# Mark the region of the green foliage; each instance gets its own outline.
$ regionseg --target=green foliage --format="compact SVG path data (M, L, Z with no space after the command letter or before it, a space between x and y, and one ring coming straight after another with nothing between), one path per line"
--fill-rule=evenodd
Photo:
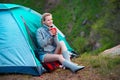
M106 20L107 18L105 16L104 17L98 20L97 21L92 27L92 30L96 33L94 34L99 34L100 37L99 41L101 44L101 49L100 47L97 51L99 54L99 51L102 51L114 45L111 44L114 44L114 40L113 42L114 38L113 40L114 36L114 31L109 28L106 28L104 24L106 23L104 22L108 20Z
M103 17L101 17L92 25L92 29L95 33L100 35L99 43L101 43L101 48L100 48L94 52L96 53L96 52L98 53L106 49L116 45L116 44L120 44L119 43L120 38L118 36L120 35L118 35L120 31L119 26L119 22L118 22L120 18L119 13L120 13L117 9L117 2L118 4L117 0L111 0L109 1L105 1L104 4L107 5L103 7L102 16Z
M84 49L83 45L87 44L86 43L86 42L85 38L80 37L76 37L75 39L74 37L73 44L74 44L73 47L76 51L77 49L79 53L80 52L84 51Z
M96 16L102 9L101 5L102 1L96 0L92 1L92 2L89 0L83 0L85 1L79 0L73 0L75 1L69 0L62 0L60 4L55 8L51 10L51 14L52 12L54 16L54 22L62 32L66 35L67 39L72 46L73 47L78 51L81 52L85 51L86 47L87 48L86 45L88 40L87 39L90 33L91 27L92 24L96 22L97 19ZM88 20L87 21L86 25L84 25L82 24L84 20ZM81 32L84 32L84 37L82 37L80 36ZM82 45L81 42L84 42ZM70 30L69 32L67 31ZM89 50L90 50L90 49L86 49Z

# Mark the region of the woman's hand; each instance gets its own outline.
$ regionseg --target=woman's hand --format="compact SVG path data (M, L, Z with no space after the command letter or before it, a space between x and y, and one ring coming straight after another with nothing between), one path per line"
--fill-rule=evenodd
M57 33L57 29L55 28L50 28L50 31L51 35L55 36Z

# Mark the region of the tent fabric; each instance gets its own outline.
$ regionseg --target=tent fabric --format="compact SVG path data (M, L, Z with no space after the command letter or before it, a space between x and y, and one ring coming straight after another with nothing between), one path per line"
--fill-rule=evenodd
M36 57L34 50L36 49L37 42L35 42L36 41L35 34L36 30L40 27L41 27L41 14L31 9L20 5L12 4L0 4L0 73L19 73L35 75L41 75L45 70L44 68ZM68 49L69 50L73 50L69 45L66 40L64 35L58 28L59 32L59 39L64 41ZM28 31L26 28L26 27L28 28L30 33L28 33ZM31 34L32 38L30 36ZM34 42L32 40L34 39Z
M30 25L34 26L35 27L39 27L40 25L39 21L40 22L41 17L40 13L39 15L35 13L30 9L22 6L18 6L13 4L0 4L0 37L0 73L22 73L36 75L40 75L44 72L44 68L35 56L33 49L30 43L30 42L27 31L26 32L25 26L21 18L22 15L25 19L29 20L29 27L31 27ZM35 29L33 29L30 31L34 30L35 32ZM27 19L28 18L30 19Z
M0 9L8 9L12 8L19 7L19 5L13 4L0 4Z

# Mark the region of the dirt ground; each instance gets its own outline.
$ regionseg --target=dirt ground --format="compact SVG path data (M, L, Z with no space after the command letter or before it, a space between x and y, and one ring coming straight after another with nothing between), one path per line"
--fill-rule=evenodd
M50 73L45 73L40 76L23 75L21 74L8 74L0 75L0 80L120 80L120 65L117 66L113 71L112 73L112 71L108 74L106 74L103 76L98 73L97 69L93 68L88 65L84 65L85 67L85 68L81 70L76 73L72 73L70 70L66 69L57 69L54 71Z
M0 80L111 80L109 79L105 79L101 77L101 76L96 73L97 72L92 69L93 68L88 67L85 67L84 69L77 72L78 73L73 73L70 71L66 69L67 70L62 69L58 69L50 73L44 73L43 75L39 76L35 77L37 76L24 75L16 74L0 75Z

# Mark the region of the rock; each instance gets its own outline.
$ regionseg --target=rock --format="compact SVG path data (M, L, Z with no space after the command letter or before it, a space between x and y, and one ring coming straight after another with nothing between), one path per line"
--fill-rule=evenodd
M106 50L101 53L102 55L106 55L113 56L120 55L120 45L116 46L112 48Z

